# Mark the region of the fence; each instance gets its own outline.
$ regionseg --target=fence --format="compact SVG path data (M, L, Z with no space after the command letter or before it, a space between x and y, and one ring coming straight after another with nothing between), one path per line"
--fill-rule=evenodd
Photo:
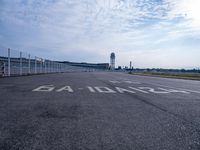
M78 70L81 71L85 71L89 68L76 67L72 66L56 61L49 60L34 56L31 55L26 53L4 48L0 48L0 76L13 76L35 74L54 73L65 72L69 72Z

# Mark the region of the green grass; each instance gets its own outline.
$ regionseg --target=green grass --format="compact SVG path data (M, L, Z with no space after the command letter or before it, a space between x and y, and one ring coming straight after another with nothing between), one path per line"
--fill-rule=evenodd
M129 74L138 75L151 76L155 76L167 78L172 78L183 79L196 80L200 80L200 73L166 73L152 72L148 72L134 73L135 72Z

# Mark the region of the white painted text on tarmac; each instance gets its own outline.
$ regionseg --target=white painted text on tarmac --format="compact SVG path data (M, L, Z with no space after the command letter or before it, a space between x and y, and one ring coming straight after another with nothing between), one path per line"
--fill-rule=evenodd
M99 93L112 94L121 93L119 94L128 93L132 94L136 93L140 93L147 94L151 93L156 94L162 94L177 93L186 94L190 94L190 92L182 90L168 89L163 88L159 87L154 88L150 87L134 87L130 86L125 88L123 87L118 87L118 86L110 88L111 87L97 86L89 86L78 88L72 88L71 86L67 85L61 87L57 87L53 85L42 85L32 90L34 92L55 92L59 93L62 92L73 93L82 90L92 93Z

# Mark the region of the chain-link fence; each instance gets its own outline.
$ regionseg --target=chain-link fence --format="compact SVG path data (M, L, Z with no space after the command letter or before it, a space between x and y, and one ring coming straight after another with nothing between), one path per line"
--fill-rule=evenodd
M58 62L59 61L54 61L30 55L30 54L22 52L7 48L4 48L0 47L0 75L1 77L8 76L13 76L24 75L35 74L54 73L64 72L81 71L87 71L88 69L89 68L77 67L71 66L67 64Z

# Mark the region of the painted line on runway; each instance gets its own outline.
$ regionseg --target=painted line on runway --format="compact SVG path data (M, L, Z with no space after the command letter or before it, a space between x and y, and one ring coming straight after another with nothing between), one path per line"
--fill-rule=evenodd
M117 93L115 91L107 87L95 86L94 88L100 93Z
M134 87L129 87L129 88L134 90L137 91L148 94L148 92Z
M57 92L68 91L68 92L73 93L74 92L72 88L69 86L65 86L61 88L55 91Z
M141 82L129 80L110 80L108 81L114 84L126 83L129 84L141 84Z
M130 86L126 88L120 87L117 86L112 88L101 86L93 86L95 87L90 86L86 86L86 88L77 88L77 90L82 90L86 89L90 92L93 93L123 93L134 93L138 92L146 94L152 93L157 94L164 94L177 93L186 94L190 94L190 92L182 90L172 89L167 89L159 87L155 88L143 86L144 87L134 87ZM73 93L74 91L72 87L70 86L69 85L58 88L57 88L53 85L42 85L32 90L34 92L50 92L54 91L59 93L60 92L64 92Z
M181 88L169 86L158 84L153 84L153 85L165 87L175 89L181 90L189 92L196 93L200 94L200 91L193 90Z
M31 90L34 92L50 92L54 90L55 89L54 85L44 85L37 87L38 88Z
M87 87L91 93L95 93L96 91L92 88L94 87L88 86Z

